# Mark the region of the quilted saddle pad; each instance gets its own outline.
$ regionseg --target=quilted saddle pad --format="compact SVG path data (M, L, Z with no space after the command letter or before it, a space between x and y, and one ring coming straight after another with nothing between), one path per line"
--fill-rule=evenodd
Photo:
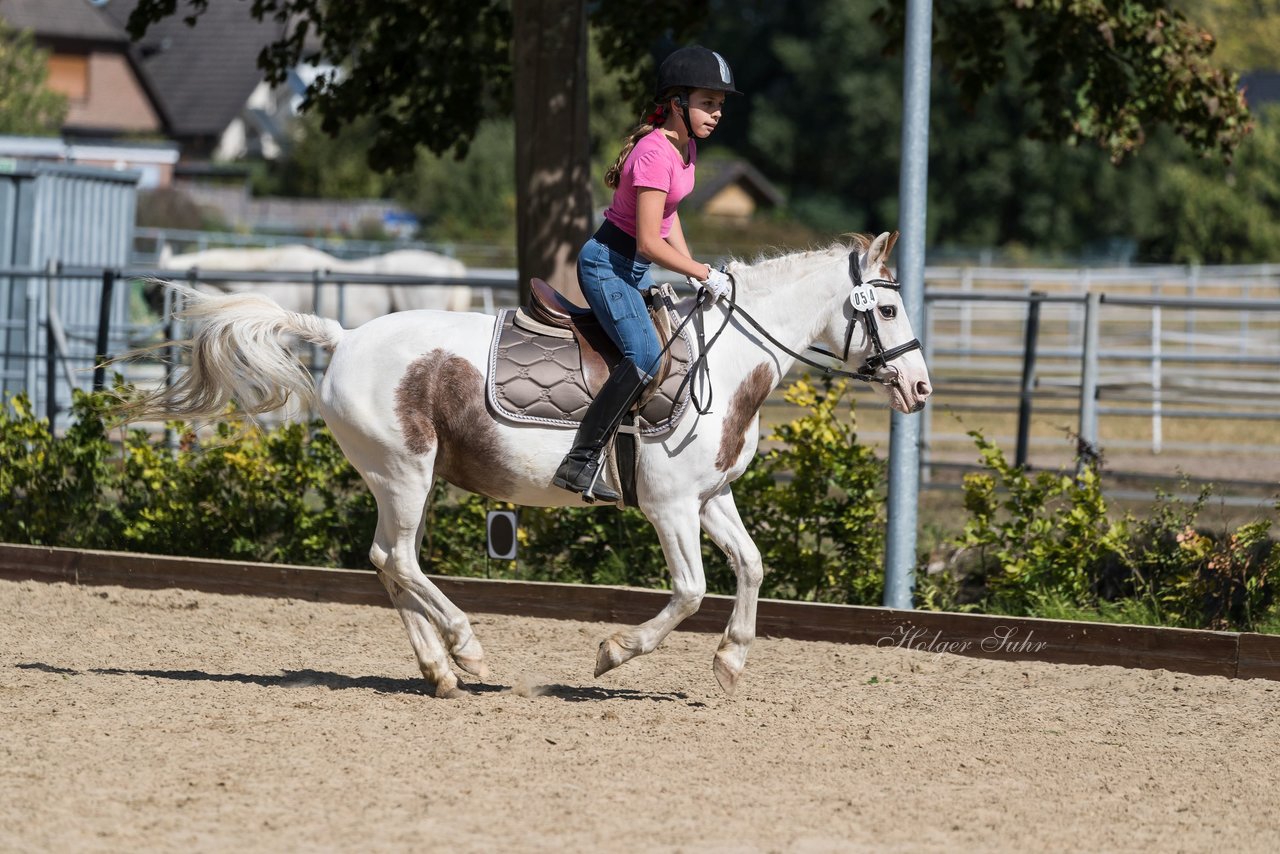
M594 396L588 385L578 344L571 331L536 322L519 309L500 310L490 350L486 392L491 411L510 422L576 429ZM674 340L669 350L670 366L656 390L646 391L634 413L634 428L624 424L621 430L647 436L660 436L673 430L686 410L690 395L690 383L685 383L693 350L687 326ZM664 306L654 310L669 315L659 326L669 330L677 327L681 319L675 311ZM605 356L611 368L620 358L616 353ZM679 306L686 310L692 307L692 299Z

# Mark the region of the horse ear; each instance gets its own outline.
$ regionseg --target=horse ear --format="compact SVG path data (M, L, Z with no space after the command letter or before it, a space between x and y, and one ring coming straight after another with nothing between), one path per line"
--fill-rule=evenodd
M887 261L893 250L899 237L899 232L896 230L890 234L884 255L885 260Z
M868 249L865 260L864 269L873 269L884 262L887 257L889 249L893 246L889 233L885 232L876 237Z

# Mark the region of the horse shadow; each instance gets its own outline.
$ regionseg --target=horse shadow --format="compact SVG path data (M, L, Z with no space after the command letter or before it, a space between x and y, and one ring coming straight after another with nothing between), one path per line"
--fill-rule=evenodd
M422 679L373 676L355 676L311 669L285 670L276 674L215 673L199 670L166 670L115 668L90 668L83 671L36 662L15 664L17 668L67 676L78 676L86 674L113 676L132 676L188 682L229 682L275 688L297 688L322 687L332 690L362 689L389 695L433 695ZM467 693L480 695L489 694L518 694L522 696L553 697L566 702L597 702L609 700L664 702L683 702L692 706L704 706L681 692L653 692L622 688L560 684L537 685L527 690L500 684L470 682L459 686Z

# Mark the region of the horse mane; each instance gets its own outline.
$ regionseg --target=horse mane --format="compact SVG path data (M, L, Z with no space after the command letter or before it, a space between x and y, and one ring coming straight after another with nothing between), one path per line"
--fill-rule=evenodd
M860 253L866 253L874 240L874 236L869 234L849 232L841 235L841 237L848 241L847 245L851 248L856 250Z
M838 258L846 258L851 250L865 252L869 247L872 239L867 235L850 233L825 246L801 250L766 250L751 260L733 259L730 265L736 278L746 283L748 288L763 293L768 293L769 289L763 283L783 277L794 279L809 275L813 270Z

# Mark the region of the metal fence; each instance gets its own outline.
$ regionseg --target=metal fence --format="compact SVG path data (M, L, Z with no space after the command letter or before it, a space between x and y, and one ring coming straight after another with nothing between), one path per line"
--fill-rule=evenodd
M1046 467L1062 464L1073 446L1063 437L1064 427L1107 454L1115 477L1149 482L1213 481L1225 492L1250 493L1261 500L1275 492L1280 476L1280 334L1280 264L1230 267L1173 267L1108 270L930 270L924 340L936 391L934 405L924 413L925 475L965 468L975 455L964 428L977 425L1019 462Z
M921 332L935 387L934 404L925 410L923 466L926 478L940 476L973 456L971 440L944 415L974 419L1019 462L1046 466L1060 462L1064 437L1045 434L1065 424L1086 441L1109 453L1144 454L1157 461L1145 469L1153 477L1217 457L1234 462L1189 472L1193 477L1247 488L1280 479L1280 372L1280 265L1248 268L1160 268L1152 270L927 270L926 318ZM515 271L455 277L416 277L344 274L210 271L189 273L132 268L5 269L0 275L36 288L78 292L78 300L98 306L98 315L71 332L94 343L79 355L57 345L55 317L41 316L22 358L34 363L90 386L96 357L119 354L125 348L181 336L181 331L152 319L120 320L116 301L146 277L195 278L207 282L296 282L309 286L318 307L322 288L338 288L336 319L341 321L344 289L374 285L468 285L474 289L476 308L489 311L515 303ZM126 378L141 383L158 382L164 370L155 364L126 368ZM317 373L323 368L321 352L302 353ZM51 397L46 405L51 413L66 402ZM1197 434L1188 438L1185 425L1199 425Z

